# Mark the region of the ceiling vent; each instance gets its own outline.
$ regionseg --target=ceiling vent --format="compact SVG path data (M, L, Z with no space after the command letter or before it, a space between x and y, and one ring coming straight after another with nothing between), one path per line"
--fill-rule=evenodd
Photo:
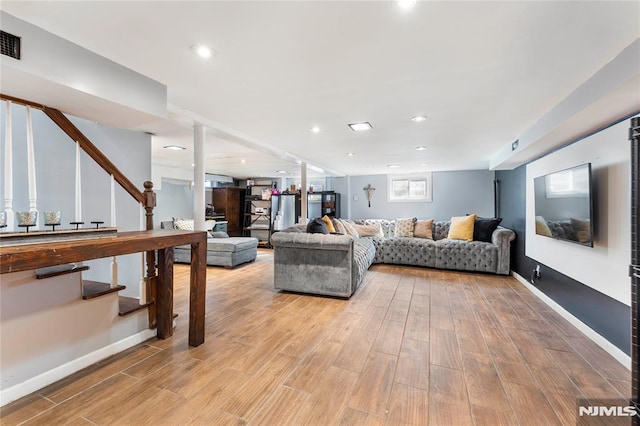
M0 30L1 50L1 54L20 60L20 50L21 38L17 36L11 34Z

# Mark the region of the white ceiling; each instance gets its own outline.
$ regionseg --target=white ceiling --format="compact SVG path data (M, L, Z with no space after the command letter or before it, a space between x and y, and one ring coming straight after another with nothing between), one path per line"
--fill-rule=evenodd
M357 175L428 170L488 169L490 158L521 135L539 119L640 36L640 2L450 2L422 1L409 11L402 10L387 0L347 2L306 1L292 2L259 1L135 2L53 2L2 1L1 9L167 85L169 120L151 124L141 129L154 133L154 163L189 169L193 160L191 124L196 116L208 126L206 172L241 177L273 176L278 168L297 174L296 159L302 159L333 174ZM217 51L216 57L203 61L189 50L195 42L210 45ZM374 130L355 133L346 124L369 120ZM161 149L170 143L188 147L183 153ZM429 119L419 124L409 120L414 115L426 115ZM309 131L315 124L322 129L317 135ZM415 151L416 146L427 146L425 151ZM388 164L401 166L390 171Z

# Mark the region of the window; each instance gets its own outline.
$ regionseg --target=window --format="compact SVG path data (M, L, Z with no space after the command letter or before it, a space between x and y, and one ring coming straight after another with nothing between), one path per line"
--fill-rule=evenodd
M432 202L432 173L419 173L421 174L401 175L388 175L388 202Z

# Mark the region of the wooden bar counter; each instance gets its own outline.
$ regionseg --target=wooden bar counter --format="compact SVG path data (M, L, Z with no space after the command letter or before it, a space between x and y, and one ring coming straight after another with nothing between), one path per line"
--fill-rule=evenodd
M49 241L0 247L0 274L16 272L52 266L120 255L142 252L158 251L158 272L156 298L157 337L163 339L173 335L173 247L191 244L190 300L189 325L189 345L198 346L204 342L205 299L206 293L206 232L167 230L148 231L121 232L113 235L87 239L56 241L54 237Z

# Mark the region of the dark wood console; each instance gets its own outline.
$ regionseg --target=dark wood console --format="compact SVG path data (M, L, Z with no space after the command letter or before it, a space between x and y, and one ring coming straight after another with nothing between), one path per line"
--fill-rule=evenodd
M49 241L40 241L36 243L4 246L0 250L0 274L16 272L120 255L142 252L158 251L158 272L155 295L157 338L164 339L173 336L173 247L190 244L191 248L190 299L189 326L189 346L198 346L204 342L204 329L206 286L206 232L168 230L146 231L123 232L107 237L58 241L54 237Z

